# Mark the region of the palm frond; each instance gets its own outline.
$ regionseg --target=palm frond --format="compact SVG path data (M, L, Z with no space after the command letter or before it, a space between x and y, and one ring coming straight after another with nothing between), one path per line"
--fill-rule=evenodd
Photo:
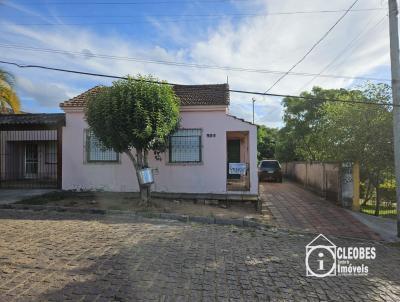
M9 87L0 84L0 112L2 112L6 111L7 105L11 108L14 113L19 113L21 105L18 97L11 87Z
M15 81L14 76L10 73L4 70L0 69L0 83L5 84L11 87L14 85Z

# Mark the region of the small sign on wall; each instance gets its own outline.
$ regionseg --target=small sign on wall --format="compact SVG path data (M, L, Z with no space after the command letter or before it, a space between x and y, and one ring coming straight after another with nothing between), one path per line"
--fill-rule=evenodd
M229 163L229 174L242 175L246 175L247 170L247 166L246 163Z

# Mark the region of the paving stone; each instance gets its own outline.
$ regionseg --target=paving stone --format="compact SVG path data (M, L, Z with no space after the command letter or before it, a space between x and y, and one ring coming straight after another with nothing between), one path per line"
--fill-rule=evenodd
M344 236L358 238L380 240L379 235L374 232L365 225L359 221L344 209L329 201L325 200L312 192L304 189L299 185L288 181L281 183L270 183L262 182L259 187L260 197L263 206L262 210L263 214L267 215L266 220L278 227L288 229L314 233L322 233L325 235Z
M255 229L251 236L230 226L199 224L183 224L179 222L143 218L77 213L46 212L10 210L0 210L0 301L207 301L362 301L400 301L400 247L383 245L376 241L367 241L377 248L377 258L369 263L370 275L363 277L334 277L319 279L306 277L304 263L305 247L315 236L280 231ZM341 246L365 245L366 241L335 238L334 242Z

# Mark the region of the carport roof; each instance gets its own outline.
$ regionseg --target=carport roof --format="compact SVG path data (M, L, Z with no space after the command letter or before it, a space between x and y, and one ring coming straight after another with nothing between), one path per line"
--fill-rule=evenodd
M28 113L30 114L0 114L0 127L2 128L6 127L21 126L30 127L28 126L52 127L65 126L65 113L42 113L34 114Z

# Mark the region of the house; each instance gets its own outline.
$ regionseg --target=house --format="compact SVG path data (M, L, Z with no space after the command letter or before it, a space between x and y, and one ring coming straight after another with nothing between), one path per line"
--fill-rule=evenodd
M258 192L257 163L257 127L253 124L244 121L229 114L229 87L226 83L215 85L175 85L173 88L181 103L181 128L170 137L169 148L167 152L161 156L162 160L158 161L149 154L149 166L153 169L155 182L152 186L152 191L168 194L201 194L237 197L246 199L257 198ZM100 87L95 87L59 105L65 113L65 124L62 137L62 189L69 190L99 190L123 192L139 191L139 187L134 169L128 157L124 154L118 154L113 151L102 148L94 135L90 132L84 116L84 107L88 96L96 94ZM229 163L243 163L247 169L244 175L229 173Z
M59 146L58 142L61 134L61 130L65 123L65 118L64 114L2 114L0 117L0 188L38 188L42 187L51 188L61 187L61 183L57 180L61 178L61 154L58 152Z
M149 152L149 166L153 169L155 182L152 186L152 191L161 193L165 196L187 196L196 198L241 199L252 200L257 199L258 193L257 160L257 126L229 114L229 88L226 83L216 85L176 85L172 87L180 100L181 128L170 137L169 148L161 157L161 161L156 160ZM131 192L140 191L133 166L126 154L118 154L112 150L104 149L90 130L85 120L84 109L87 97L98 92L100 87L95 87L59 105L65 113L57 114L14 114L0 115L0 188L61 188L65 190L99 190L119 192Z

